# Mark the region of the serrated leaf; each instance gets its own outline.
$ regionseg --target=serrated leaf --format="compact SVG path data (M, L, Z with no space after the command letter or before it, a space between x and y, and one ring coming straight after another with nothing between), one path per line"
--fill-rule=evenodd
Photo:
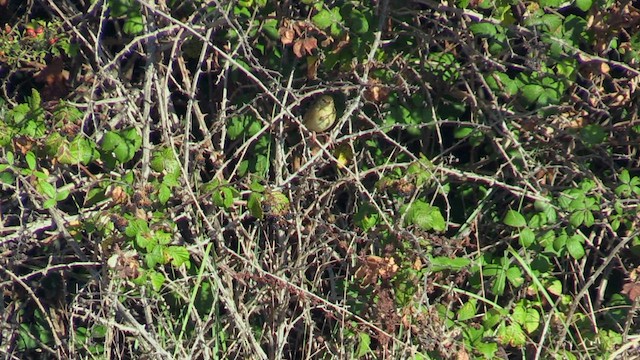
M539 327L540 323L540 315L538 311L536 309L532 308L528 308L526 312L526 315L525 320L523 324L524 328L525 331L529 334L533 333Z
M523 284L525 279L522 275L522 270L521 272L520 268L513 266L515 267L510 267L506 272L506 276L510 283L515 287L519 287Z
M159 202L163 205L167 203L171 196L171 191L169 187L165 184L163 183L164 184L160 184L158 192L158 198Z
M165 253L170 259L172 266L178 267L185 263L189 261L190 254L186 248L182 246L171 246L165 249Z
M367 18L363 13L359 11L354 9L349 16L349 28L354 32L358 34L366 34L369 30L369 24Z
M475 299L471 299L465 303L458 311L457 313L457 317L459 321L465 321L471 319L476 316L477 310L477 302Z
M162 251L162 247L158 246L154 246L151 251L146 254L145 255L145 262L148 268L153 268L157 265L159 264L163 265L166 264L166 260Z
M55 156L60 164L71 164L73 165L82 164L86 165L99 156L93 143L88 139L78 135L71 143L64 142L58 149L58 151Z
M264 215L263 213L262 206L262 195L258 193L251 193L247 202L247 206L251 215L259 219L262 219Z
M523 215L522 215L518 212L514 210L508 210L506 215L505 216L504 220L504 224L509 226L518 228L521 227L526 227L527 223Z
M574 259L578 260L584 257L585 253L584 246L582 242L582 238L578 235L573 235L567 239L566 248L568 252Z
M160 291L165 280L165 278L163 274L155 271L150 271L148 274L151 284L153 288L156 292Z
M585 218L585 212L581 210L575 212L570 215L570 219L569 220L571 225L576 228L580 226L583 222Z
M527 105L535 104L538 100L542 94L544 94L545 90L542 86L535 84L526 84L521 89L521 95Z
M142 16L139 12L130 12L127 17L123 26L123 30L126 34L131 35L136 35L142 33L144 29L144 20Z
M513 323L507 326L501 326L498 331L498 339L502 344L517 347L523 346L526 342L526 336L519 324Z
M130 237L133 237L138 235L141 234L147 233L149 230L147 222L141 219L134 219L130 221L129 222L125 230L125 234Z
M535 234L533 231L528 228L525 228L520 231L519 240L520 244L524 247L527 248L533 244L535 240Z
M168 233L164 231L158 231L153 233L155 243L162 245L166 245L172 242L173 238L172 234Z
M342 21L342 16L341 16L338 8L334 8L330 10L324 9L320 11L312 17L312 22L321 29L328 29L331 25L339 23Z
M173 173L178 170L179 172L179 163L175 158L173 152L170 148L164 147L155 152L150 162L150 166L154 171L161 172L165 172L169 174Z
M372 351L370 347L371 339L370 337L367 333L363 332L359 332L358 335L359 339L358 346L356 352L356 358L360 358L372 352Z
M428 231L429 230L444 231L446 227L446 223L441 213L439 208L430 205L422 201L418 200L411 205L405 218L407 223L414 224L423 229Z

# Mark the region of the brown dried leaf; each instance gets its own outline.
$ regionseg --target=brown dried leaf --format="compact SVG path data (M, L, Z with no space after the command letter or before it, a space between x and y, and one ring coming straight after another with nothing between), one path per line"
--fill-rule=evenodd
M350 43L350 39L349 35L345 33L344 37L338 42L333 51L333 53L338 53ZM333 40L333 38L326 38L328 39L323 42L322 46L328 46ZM326 45L325 42L329 42Z
M303 46L305 50L308 54L312 54L313 52L317 47L317 39L313 37L308 37L310 38L304 38L303 41Z
M371 255L366 257L358 269L355 274L356 278L362 280L362 286L367 286L376 282L378 278L388 279L394 276L397 272L399 268L395 263L394 257L387 257L383 258L378 256Z
M303 42L299 39L295 41L293 45L293 51L296 56L296 57L301 58L305 55L304 54Z
M13 139L13 144L15 149L19 151L22 155L24 155L32 149L35 144L35 140L27 136L18 136Z
M639 296L640 298L640 282L627 282L627 283L623 285L622 293L628 296L631 301L635 301Z
M320 63L319 58L318 56L309 56L305 59L307 59L307 76L308 80L316 80L317 78L317 71Z
M386 87L377 84L373 84L375 85L369 87L365 90L364 97L369 101L377 103L381 103L387 100L388 96L389 96L390 90Z
M290 29L282 27L279 29L279 33L281 37L280 39L282 44L285 45L289 45L293 43L295 36L295 32L291 29Z

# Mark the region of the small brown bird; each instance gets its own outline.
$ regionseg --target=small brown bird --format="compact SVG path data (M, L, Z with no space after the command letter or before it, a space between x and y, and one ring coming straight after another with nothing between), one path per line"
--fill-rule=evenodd
M336 120L337 114L333 97L329 95L323 95L315 102L310 106L304 115L303 118L304 125L310 130L319 133L323 132L332 127Z

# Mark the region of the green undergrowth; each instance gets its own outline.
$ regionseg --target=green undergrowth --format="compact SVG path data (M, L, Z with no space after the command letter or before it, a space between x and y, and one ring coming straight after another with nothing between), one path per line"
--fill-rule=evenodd
M463 1L444 3L428 1L299 1L165 2L151 6L149 2L111 0L54 9L43 3L31 8L11 1L7 6L20 16L3 16L6 25L0 39L3 85L0 109L0 275L4 297L1 353L22 358L183 358L463 359L534 358L583 359L631 358L639 343L638 320L640 234L637 227L640 178L638 161L637 24L620 20L637 17L637 11L627 3L608 1L557 2ZM305 110L320 94L334 97L339 120L327 133L313 134L300 123Z

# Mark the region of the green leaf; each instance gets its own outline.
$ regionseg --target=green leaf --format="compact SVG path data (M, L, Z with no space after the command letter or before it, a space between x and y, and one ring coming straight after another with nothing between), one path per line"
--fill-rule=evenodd
M270 39L275 41L280 39L279 29L278 28L279 24L277 19L268 19L264 21L262 30Z
M153 234L154 238L154 242L161 245L166 245L172 242L173 238L172 234L168 233L164 231L158 231L154 233Z
M123 26L123 30L126 34L131 35L137 35L143 32L144 28L144 19L140 13L129 13L125 22Z
M32 111L35 110L41 109L41 97L39 93L36 89L32 89L32 91L31 96L27 98L28 103L29 107Z
M440 257L435 257L430 260L430 264L431 266L430 270L434 272L440 272L438 271L449 270L458 271L468 266L471 262L469 259L460 257L456 258L451 258L442 256Z
M178 267L188 262L189 261L190 255L188 251L185 247L181 246L171 246L165 249L165 255L169 257L171 263L174 267Z
M169 174L179 171L180 164L176 159L173 152L169 147L163 147L155 151L150 163L150 167L155 171L160 172L165 172Z
M561 295L563 291L562 286L562 282L556 279L557 280L552 280L546 287L549 293L553 294L554 295L559 296Z
M151 284L153 288L156 292L160 291L165 280L165 278L163 274L156 271L151 270L148 272L148 276L151 282Z
M490 308L484 315L482 323L484 328L487 329L491 329L502 321L503 315L502 311L498 310L494 308Z
M137 128L129 128L121 131L120 133L123 139L125 139L130 146L132 146L135 150L136 151L141 147L142 143L142 138L141 136L136 129Z
M36 168L36 157L34 153L30 151L26 153L25 158L27 165L30 170L35 170Z
M361 228L366 232L375 227L380 221L380 216L377 211L374 207L368 204L361 204L354 216L354 220L355 224Z
M247 202L247 206L251 215L259 219L262 219L264 215L263 213L262 206L262 200L263 196L261 194L253 192L249 197L248 201Z
M608 137L608 133L603 129L603 127L597 124L590 124L581 129L580 134L582 139L586 144L591 146L598 145L604 142L607 137Z
M524 247L527 248L533 244L535 240L535 234L533 231L528 228L525 228L520 231L519 240L520 244Z
M212 195L212 199L215 205L220 207L224 207L225 209L229 209L233 205L234 199L234 192L230 188L226 187L222 187L215 191L214 191Z
M324 9L320 11L312 17L312 22L321 29L328 29L331 25L339 23L342 21L342 17L340 13L338 8L334 8L330 10Z
M369 32L369 23L367 17L363 13L358 10L353 9L349 15L349 28L354 32L358 34L365 34Z
M506 276L510 283L516 288L522 286L525 280L523 276L522 277L522 272L520 268L515 266L511 266L506 272Z
M163 183L159 185L158 194L158 199L161 204L164 205L167 203L171 196L171 192L170 187Z
M144 233L140 233L135 235L135 242L138 247L145 249L145 251L150 252L154 250L155 248L159 248L156 243L154 238L148 236L148 234Z
M101 149L105 152L109 152L121 163L129 162L135 155L135 154L139 149L141 145L141 138L135 129L129 129L118 132L110 131L103 136L101 144Z
M504 224L509 226L518 228L527 226L527 223L523 215L518 212L514 210L508 210L508 211L504 219Z
M526 302L520 301L514 308L512 317L514 321L523 326L525 331L530 334L538 328L540 324L540 315L538 311L526 305Z
M6 159L8 164L10 165L14 165L15 161L15 156L13 152L11 151L7 151L6 154Z
M587 11L592 8L591 7L593 4L593 0L576 0L576 5L578 8L579 9L583 11Z
M485 79L489 87L494 91L498 92L507 96L512 96L518 93L518 84L506 74L501 72L494 72L485 76Z
M93 160L99 157L99 155L92 141L82 136L78 136L70 143L65 142L61 143L55 156L61 164L70 164L74 165L81 164L87 165Z
M537 103L540 96L544 94L545 90L543 87L537 84L526 84L521 89L521 95L527 105L531 105Z
M43 202L43 207L44 209L48 209L53 208L56 204L57 203L55 198L50 198L52 199L48 199Z
M429 230L444 231L446 228L446 223L441 213L439 208L430 205L420 200L416 200L410 207L405 218L405 222L409 224L414 224L424 230Z
M70 195L70 191L65 189L57 189L57 194L56 192L55 200L59 202L64 200Z
M513 323L505 327L504 325L499 328L497 333L498 339L501 343L505 345L509 345L515 347L520 347L526 344L526 336L519 324Z
M619 176L619 180L623 183L625 184L629 184L631 180L631 178L628 170L627 169L623 169L620 174Z
M134 237L140 234L145 234L149 232L149 228L147 223L145 220L139 219L133 219L131 220L130 220L125 230L125 234L130 237Z
M428 58L427 69L425 70L433 72L435 76L436 75L442 78L442 80L449 82L449 81L453 81L458 79L460 75L459 71L460 65L453 54L446 52L433 52L428 55L427 60Z
M15 177L12 173L8 172L0 172L0 184L14 185L15 183Z
M367 333L363 332L359 332L358 335L359 340L358 345L356 352L356 358L360 358L368 354L372 353L372 351L370 347L371 342L371 338L370 337Z
M109 4L109 8L111 11L111 15L114 17L119 17L125 15L129 10L132 6L132 0L109 0L108 3Z
M496 354L498 350L498 344L494 342L486 342L480 341L473 344L474 350L478 352L483 355L485 359L492 359L496 358Z
M557 8L564 1L560 0L539 0L538 3L540 7L544 7Z
M473 127L459 127L454 130L454 138L457 139L462 139L470 135L473 131L474 130Z
M55 199L56 195L56 188L45 180L39 180L38 183L39 192L44 195L48 198L51 199Z
M567 239L566 248L568 252L574 259L578 260L582 258L586 253L583 245L584 239L580 235L576 234Z
M571 225L576 228L583 224L584 220L585 222L585 218L586 212L583 210L578 210L570 215L570 219L569 220Z
M494 278L493 281L491 288L492 293L498 296L499 296L503 295L506 285L506 271L503 270L505 269L499 269Z
M471 299L468 301L459 309L457 313L457 317L459 321L465 321L471 319L475 317L477 312L477 300L475 299Z
M153 268L157 265L159 264L163 265L167 263L162 250L163 250L161 246L154 246L156 247L152 247L151 251L146 254L145 255L145 262L148 268Z
M540 315L538 311L536 309L532 308L528 308L526 312L526 316L523 324L522 325L524 326L524 330L529 334L533 333L536 329L537 330L540 324Z
M477 23L469 24L469 29L476 35L479 37L483 37L490 38L495 36L498 32L496 25L486 22L481 22Z

